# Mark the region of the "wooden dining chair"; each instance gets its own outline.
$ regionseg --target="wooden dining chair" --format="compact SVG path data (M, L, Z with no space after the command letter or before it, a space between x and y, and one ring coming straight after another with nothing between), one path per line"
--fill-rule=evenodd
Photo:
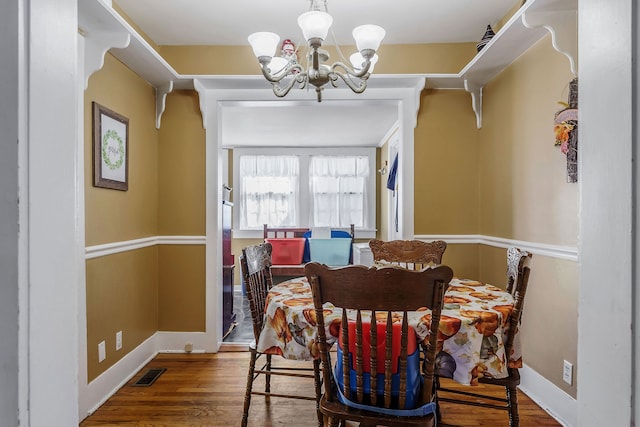
M433 266L441 264L443 255L447 247L447 243L441 240L437 240L432 242L427 242L416 240L401 240L385 241L374 239L369 242L375 264L380 265L391 264L414 270L420 270L428 266Z
M519 427L519 416L517 394L517 387L520 383L519 368L508 367L508 377L499 379L487 377L479 377L478 382L482 384L504 387L506 394L505 398L484 395L477 393L454 390L441 386L440 377L451 377L448 370L436 370L437 397L439 401L499 409L509 411L509 427ZM529 277L530 269L527 265L528 261L532 258L532 254L515 247L508 247L507 252L507 289L514 297L514 308L507 321L506 341L504 342L505 356L507 360L513 349L515 336L520 324ZM454 398L449 396L453 395L462 395L473 399ZM439 356L436 364L440 365Z
M453 274L447 265L421 271L413 271L394 266L368 268L360 265L332 268L311 261L305 267L305 272L311 286L316 318L318 343L322 364L324 392L320 402L320 412L327 416L331 426L345 425L346 421L360 422L360 426L434 426L436 409L434 389L435 350L444 292ZM337 353L331 352L324 321L323 306L326 302L343 309ZM429 317L428 336L423 342L416 343L415 331L409 328L407 313L425 307L432 311L424 314ZM332 354L337 354L334 371L331 361ZM425 352L424 363L420 366L420 352ZM367 319L378 319L374 328ZM353 319L347 316L347 312L353 313Z
M246 388L242 421L242 427L246 427L252 395L262 395L268 397L278 397L308 400L316 400L316 409L321 395L320 360L314 360L311 368L311 362L299 361L300 366L277 366L272 363L272 355L257 351L257 343L263 327L265 308L268 293L273 284L271 272L271 257L272 247L270 243L263 243L258 245L246 247L242 250L241 267L245 285L253 324L254 340L250 343L249 348L251 355ZM271 376L280 376L314 378L315 396L279 393L271 393ZM264 375L265 387L264 392L253 390L254 382L259 375ZM256 368L256 362L264 356L265 362L262 367ZM322 415L318 410L318 426L322 427Z

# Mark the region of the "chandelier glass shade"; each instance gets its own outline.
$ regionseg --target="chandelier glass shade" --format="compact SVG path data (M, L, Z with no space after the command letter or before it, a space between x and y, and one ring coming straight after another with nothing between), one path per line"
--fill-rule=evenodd
M315 87L318 103L322 100L322 91L327 82L337 88L341 79L354 93L362 93L366 88L368 79L378 58L377 51L385 34L385 30L377 25L362 25L355 28L352 33L359 51L350 56L350 66L344 62L336 62L330 65L325 64L329 57L327 52L321 48L328 34L334 19L326 11L326 0L311 0L310 10L298 16L298 24L308 45L308 52L306 56L307 66L304 67L295 60L275 56L280 39L277 34L270 32L257 32L250 35L248 40L260 64L263 75L272 85L273 91L277 97L285 97L297 83L302 90L310 84Z

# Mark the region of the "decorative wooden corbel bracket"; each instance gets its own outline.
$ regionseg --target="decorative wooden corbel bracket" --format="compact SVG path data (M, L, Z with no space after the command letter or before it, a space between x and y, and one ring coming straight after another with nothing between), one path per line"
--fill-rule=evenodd
M130 34L124 31L88 31L80 30L80 34L84 37L84 89L88 88L88 82L91 75L102 68L104 64L104 58L108 50L112 48L125 48L129 45L131 38Z
M577 32L578 18L576 10L568 10L566 11L527 11L522 16L522 22L525 27L533 29L542 27L549 31L552 37L552 45L555 50L565 55L569 60L572 73L577 76L578 72L577 55L578 55Z
M173 89L173 81L170 81L165 84L156 88L156 129L160 129L161 119L163 113L165 109L166 103L166 97Z
M467 79L464 79L464 86L465 90L471 94L472 102L472 108L476 116L476 125L479 130L482 126L482 86Z

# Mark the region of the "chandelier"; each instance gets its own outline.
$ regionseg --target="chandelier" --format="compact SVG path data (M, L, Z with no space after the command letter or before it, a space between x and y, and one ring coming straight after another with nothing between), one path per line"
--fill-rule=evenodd
M295 51L289 51L287 57L274 56L281 37L271 32L257 32L250 35L248 40L260 64L263 75L272 85L274 94L279 97L285 97L297 82L302 90L310 84L315 86L318 102L322 101L321 92L326 84L330 82L332 86L337 87L340 78L354 93L361 93L366 89L367 81L378 58L376 53L385 34L385 30L377 25L362 25L355 28L352 33L359 51L350 56L351 67L343 62L336 62L331 65L324 64L329 58L328 53L321 48L334 19L327 12L326 0L310 0L310 9L298 17L298 23L308 44L308 51L306 55L307 69L297 62ZM288 39L283 42L293 48L292 44Z

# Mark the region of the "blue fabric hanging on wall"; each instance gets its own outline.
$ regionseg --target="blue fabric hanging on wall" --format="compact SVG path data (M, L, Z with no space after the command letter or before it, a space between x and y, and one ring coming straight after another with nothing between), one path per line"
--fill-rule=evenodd
M394 160L390 169L389 174L387 181L387 188L393 191L393 194L396 200L395 215L395 231L397 232L399 231L398 216L398 199L396 195L396 181L398 166L398 153L396 153Z
M397 190L396 189L396 179L398 164L398 154L396 154L394 160L390 169L387 181L387 188L393 191Z

